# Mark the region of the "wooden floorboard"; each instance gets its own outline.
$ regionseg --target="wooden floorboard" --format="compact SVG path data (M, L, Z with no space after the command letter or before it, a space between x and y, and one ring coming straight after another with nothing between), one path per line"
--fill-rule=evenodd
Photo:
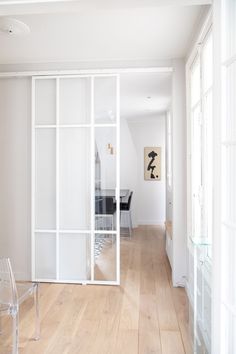
M184 354L185 352L183 346L181 335L179 331L161 331L161 336L162 350L162 354Z
M86 286L70 284L41 284L40 293L41 340L37 341L32 340L34 333L34 310L32 298L28 300L21 306L20 317L20 354L178 354L191 354L191 348L188 330L188 303L186 294L184 289L171 287L171 270L165 252L164 228L160 227L143 226L134 230L132 238L122 236L121 245L121 286ZM2 325L4 332L0 337L0 354L6 354L11 353L11 321L7 318L3 318ZM110 273L105 263L102 268L102 273L97 269L99 276ZM105 253L110 257L108 246ZM110 251L114 253L114 246Z

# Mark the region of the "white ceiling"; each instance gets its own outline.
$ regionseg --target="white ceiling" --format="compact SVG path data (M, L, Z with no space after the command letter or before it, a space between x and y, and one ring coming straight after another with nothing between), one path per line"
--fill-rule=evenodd
M121 98L120 96L121 106L121 117L129 120L130 121L137 121L151 117L156 117L170 108L171 102L171 73L137 73L135 74L122 74L120 80Z
M74 12L68 12L68 1L67 11L55 13L34 14L20 15L13 17L24 22L30 27L31 31L30 35L19 37L0 34L0 64L19 63L64 62L130 61L163 60L185 56L191 39L196 28L203 6L163 6L131 7L132 3L143 3L143 0L129 0L126 6L103 6L97 7L91 5L95 2L87 0L90 7L82 6ZM0 12L4 13L4 7L0 7ZM148 0L149 5L154 0Z
M96 67L96 62L104 63L105 68L108 62L117 67L117 63L147 63L185 57L201 17L206 7L201 5L210 3L210 0L106 0L54 1L50 4L42 0L40 4L26 4L35 0L24 0L25 4L19 5L5 6L1 5L4 1L0 1L0 15L8 15L24 22L30 27L31 31L28 36L12 36L0 34L0 64L47 63L71 63L71 67L76 69L79 63L87 63L87 67ZM154 117L170 108L171 100L171 73L134 73L121 75L121 117L133 122ZM12 0L5 0L8 4ZM14 1L19 4L20 0Z
M35 13L63 12L68 11L72 12L79 11L84 9L105 8L127 8L148 7L171 6L182 6L203 5L212 4L212 0L118 0L120 1L114 0L0 0L0 15Z

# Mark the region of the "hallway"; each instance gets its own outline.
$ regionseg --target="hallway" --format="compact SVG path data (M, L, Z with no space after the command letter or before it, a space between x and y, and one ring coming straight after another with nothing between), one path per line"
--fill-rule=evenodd
M170 268L165 252L164 230L160 227L144 226L134 230L132 239L121 237L121 287L68 285L62 284L41 284L40 291L41 339L37 342L32 340L34 325L34 314L31 299L23 305L20 312L20 354L121 354L155 354L191 354L188 332L188 300L184 289L171 287ZM7 332L0 336L0 354L6 354L10 351L11 337L7 334L11 331L10 320L7 326Z

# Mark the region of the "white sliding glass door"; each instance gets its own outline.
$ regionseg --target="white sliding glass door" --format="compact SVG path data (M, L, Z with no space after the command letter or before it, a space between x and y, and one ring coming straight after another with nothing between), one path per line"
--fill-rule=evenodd
M96 76L63 76L33 77L32 82L32 269L33 279L40 281L119 284L120 273L119 218L119 81L118 75Z

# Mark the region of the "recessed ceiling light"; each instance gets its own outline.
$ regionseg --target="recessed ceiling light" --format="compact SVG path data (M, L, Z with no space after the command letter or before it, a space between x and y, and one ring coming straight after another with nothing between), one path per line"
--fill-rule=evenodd
M29 33L30 33L30 29L28 25L27 25L23 22L13 18L6 17L2 17L1 19L0 17L0 32L8 35L17 36L25 35Z

